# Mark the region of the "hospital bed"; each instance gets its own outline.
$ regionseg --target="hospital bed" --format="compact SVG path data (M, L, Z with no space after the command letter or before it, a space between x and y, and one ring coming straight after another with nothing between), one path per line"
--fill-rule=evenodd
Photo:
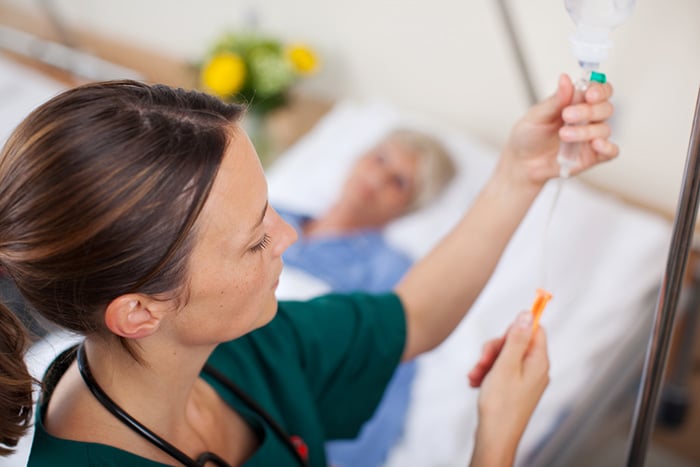
M438 348L420 358L403 438L391 451L387 466L465 466L473 448L477 391L468 388L466 374L475 361L485 340L501 334L518 311L529 307L537 287L546 286L554 295L541 321L548 332L551 361L551 382L528 427L516 458L519 465L574 465L564 462L587 448L610 416L625 423L631 411L620 414L621 401L633 401L655 300L668 247L671 226L666 220L628 205L613 196L595 191L574 179L566 182L548 224L556 183L547 185L520 226L487 286L456 331ZM435 204L392 223L385 231L389 242L416 259L427 253L468 207L493 168L498 151L443 123L402 111L385 102L344 101L339 103L306 135L267 169L271 204L318 214L333 198L353 158L395 126L415 127L437 135L454 154L459 170L457 178ZM0 58L0 137L3 141L14 126L32 108L58 92L63 86ZM327 285L298 271L286 267L278 289L279 298L303 298L327 291ZM54 334L34 347L27 359L37 377L50 357L76 337ZM0 460L0 465L21 465L29 443L25 439L17 457Z
M517 465L575 465L583 452L583 465L591 465L591 452L600 451L613 432L627 433L652 316L669 245L670 225L665 219L633 207L610 194L602 194L574 179L564 182L558 203L551 209L558 181L547 184L514 236L487 286L456 331L437 349L419 358L403 439L391 450L387 466L465 466L471 454L477 418L477 391L468 388L466 376L486 340L502 333L518 311L529 308L537 287L545 286L554 296L541 320L548 333L551 364L551 381L523 437L517 456ZM457 221L486 180L495 163L497 151L440 122L402 111L385 102L340 102L317 126L268 169L270 201L274 205L314 214L322 212L334 198L351 162L393 126L412 127L437 135L452 152L459 167L459 175L437 202L388 226L386 234L390 243L416 259L424 255ZM326 285L298 270L285 267L278 290L279 298L303 298L327 291ZM607 465L623 464L624 456Z

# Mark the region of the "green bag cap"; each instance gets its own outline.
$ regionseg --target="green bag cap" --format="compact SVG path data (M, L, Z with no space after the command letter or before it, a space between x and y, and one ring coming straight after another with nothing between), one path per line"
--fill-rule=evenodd
M590 77L590 81L593 81L598 82L603 84L606 83L606 75L603 73L592 71Z

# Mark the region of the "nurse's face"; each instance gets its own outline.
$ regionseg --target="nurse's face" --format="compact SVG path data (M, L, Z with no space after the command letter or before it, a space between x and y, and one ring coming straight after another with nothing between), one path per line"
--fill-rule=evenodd
M355 164L344 186L341 198L344 202L354 205L358 213L367 225L381 226L403 214L416 195L417 187L418 155L401 143L392 139L386 139L363 155Z
M244 131L234 125L230 143L208 198L198 220L198 232L190 263L189 295L186 305L177 315L175 322L179 334L188 344L211 344L233 339L264 325L274 317L277 307L275 292L282 266L281 254L298 238L293 228L283 221L269 205L267 199L267 184L256 152Z

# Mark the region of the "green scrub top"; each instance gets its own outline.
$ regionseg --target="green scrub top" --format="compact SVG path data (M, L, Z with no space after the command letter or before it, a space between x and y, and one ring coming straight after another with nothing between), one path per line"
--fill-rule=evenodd
M353 438L375 409L389 380L398 364L405 344L406 328L404 313L398 297L392 294L374 295L356 293L349 295L328 295L306 302L280 302L277 315L269 324L233 341L218 345L207 363L221 372L257 403L290 435L300 436L308 447L310 466L326 466L324 442L331 439ZM107 445L73 441L53 437L46 432L42 422L52 390L72 361L67 361L54 371L53 381L45 381L49 392L42 395L36 419L36 427L29 463L29 467L48 466L160 466L165 465ZM207 375L201 374L223 399L247 421L259 437L260 446L244 466L299 466L300 462L284 440L254 411L222 385Z

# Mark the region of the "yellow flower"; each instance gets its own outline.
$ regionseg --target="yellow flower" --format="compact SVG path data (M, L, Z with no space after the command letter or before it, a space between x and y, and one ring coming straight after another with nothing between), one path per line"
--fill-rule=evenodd
M201 71L201 79L203 84L212 92L221 97L226 97L239 91L243 86L246 76L246 69L244 61L238 54L226 52L218 54L211 59Z
M293 69L298 73L304 75L308 75L314 73L318 67L318 58L311 48L302 44L296 44L288 47L287 50L287 57L291 64Z

